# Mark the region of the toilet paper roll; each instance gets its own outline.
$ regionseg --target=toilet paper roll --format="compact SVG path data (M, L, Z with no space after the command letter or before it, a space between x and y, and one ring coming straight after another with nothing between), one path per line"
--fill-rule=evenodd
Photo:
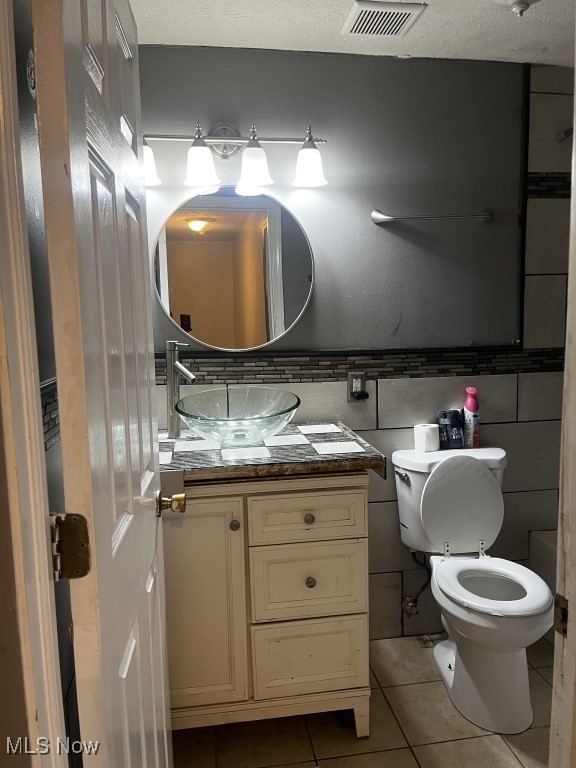
M418 424L414 426L414 440L415 450L419 452L427 452L438 451L440 447L439 434L439 428L437 424Z

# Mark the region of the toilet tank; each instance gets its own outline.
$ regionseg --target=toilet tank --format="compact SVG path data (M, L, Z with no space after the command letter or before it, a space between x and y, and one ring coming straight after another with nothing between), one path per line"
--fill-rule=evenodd
M459 449L430 452L419 452L412 450L401 450L393 452L392 459L397 492L401 538L404 544L413 550L432 553L438 551L431 542L422 526L420 508L423 489L430 474L442 461L454 456L470 456L484 462L494 475L500 486L502 485L503 475L507 462L506 452L500 448L477 448L473 449Z

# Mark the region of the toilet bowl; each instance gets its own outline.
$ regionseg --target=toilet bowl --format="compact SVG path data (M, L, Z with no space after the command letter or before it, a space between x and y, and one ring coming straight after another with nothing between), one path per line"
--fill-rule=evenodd
M435 663L454 704L464 716L480 727L501 733L518 733L529 727L533 717L529 693L526 648L543 636L552 625L553 599L549 588L539 576L521 565L503 559L486 556L486 551L494 542L502 525L504 506L500 488L506 460L505 452L500 449L466 449L429 453L396 450L392 456L396 479L402 541L410 547L430 554L432 593L440 609L448 639L436 645L434 651Z

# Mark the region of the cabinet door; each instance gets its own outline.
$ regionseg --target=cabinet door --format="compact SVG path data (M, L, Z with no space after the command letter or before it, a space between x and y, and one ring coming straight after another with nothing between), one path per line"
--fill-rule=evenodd
M164 520L164 529L168 662L172 709L247 699L247 644L243 506L241 497L214 500L188 499L185 515L167 515Z

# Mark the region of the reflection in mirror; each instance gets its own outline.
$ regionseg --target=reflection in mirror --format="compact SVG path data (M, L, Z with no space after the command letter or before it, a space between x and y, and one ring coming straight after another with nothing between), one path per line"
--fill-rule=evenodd
M213 194L196 196L185 203L166 220L156 246L156 286L161 303L173 321L197 341L208 346L231 351L261 347L279 338L299 319L310 298L313 278L313 261L309 241L297 221L281 204L266 195L245 197L237 195L232 188L225 187Z

